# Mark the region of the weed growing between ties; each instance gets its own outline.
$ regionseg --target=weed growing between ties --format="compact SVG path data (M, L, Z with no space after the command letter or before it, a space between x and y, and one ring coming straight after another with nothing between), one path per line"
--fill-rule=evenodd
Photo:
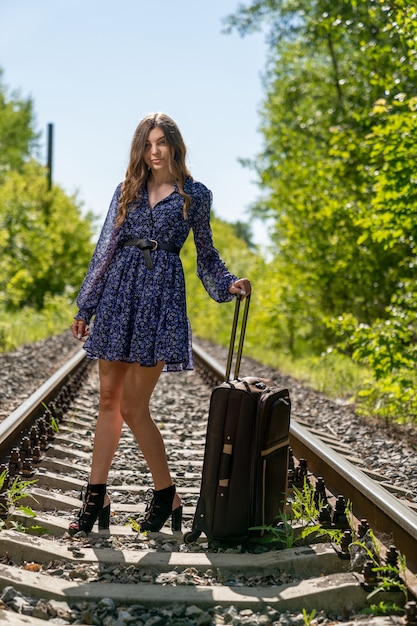
M46 412L46 414L49 418L52 429L56 434L59 432L59 424L50 408L46 403L42 402L42 406L43 406Z
M396 604L394 603L386 603L382 601L377 604L372 604L368 607L360 611L360 614L364 615L381 616L400 615L404 615L404 609Z
M0 474L0 530L11 529L15 530L19 532L41 535L51 532L50 531L38 525L31 525L12 519L14 513L20 513L30 518L36 518L36 514L30 506L18 505L19 501L30 498L36 502L36 498L30 493L29 488L33 485L37 483L36 479L30 480L26 480L19 475L19 469L17 469L14 477L9 476L9 471L6 467ZM59 433L59 425L50 408L43 401L42 403L49 421L50 426L55 433Z
M302 490L294 486L287 502L286 512L280 515L277 525L253 527L252 531L261 531L262 535L253 539L258 543L270 544L279 549L285 549L328 540L340 548L346 530L324 525L320 522L323 512L330 507L323 497L318 495L314 487L305 476ZM379 594L400 592L404 597L404 604L408 603L408 590L406 584L406 558L391 547L385 563L382 562L380 543L369 528L361 539L352 540L347 548L352 570L361 571L364 575L364 587L369 590L368 601L377 600ZM404 610L400 605L385 598L363 610L364 614L382 615L403 614ZM347 502L345 506L344 517L350 528L348 532L353 539L356 535L351 503ZM314 617L303 612L304 623L308 626ZM327 520L331 519L330 513L323 517Z
M312 613L307 613L307 611L304 607L302 610L303 620L303 622L305 626L310 626L312 623L316 615L316 610L314 609L310 612Z
M280 516L276 525L254 527L249 530L262 532L261 536L253 539L258 543L272 544L281 549L286 549L311 543L328 540L340 546L344 530L325 526L320 521L320 512L328 507L321 494L317 494L315 489L309 482L305 476L302 489L292 487L292 494L288 499L287 506ZM345 513L348 519L352 519L348 502Z
M134 532L141 533L140 524L138 521L133 518L129 518L128 522L124 525L129 526L130 526Z
M24 506L16 506L19 501L25 498L29 497L35 500L34 496L28 492L29 487L37 482L36 480L23 480L18 476L14 478L12 482L9 481L7 469L0 474L0 530L11 528L20 532L27 532L29 529L42 535L42 531L47 532L45 529L41 529L41 527L35 526L28 528L18 522L11 519L12 513L17 511L31 517L36 517L36 513L30 507Z
M408 603L408 589L405 583L406 577L406 557L392 548L390 550L387 555L386 562L383 564L379 542L370 528L362 539L352 542L350 547L351 561L353 565L358 562L363 562L363 569L365 580L364 587L370 589L368 600L377 599L378 594L401 592L404 597L404 604ZM379 604L372 604L370 608L373 608L377 615L384 615L390 613L404 613L403 609L396 604L387 602L380 600Z

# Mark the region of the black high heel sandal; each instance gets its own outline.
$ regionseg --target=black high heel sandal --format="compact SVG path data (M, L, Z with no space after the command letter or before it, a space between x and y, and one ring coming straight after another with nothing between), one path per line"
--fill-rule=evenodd
M98 530L108 530L110 522L110 503L104 507L104 500L106 493L106 484L97 484L93 485L88 483L84 503L78 515L78 518L71 522L68 529L69 534L73 535L79 532L89 533L92 529L98 518Z
M152 494L152 498L146 509L144 519L139 522L141 532L149 531L156 532L160 530L171 515L171 525L172 531L181 531L183 506L181 505L173 510L172 507L174 498L176 491L175 484L162 490L151 490Z

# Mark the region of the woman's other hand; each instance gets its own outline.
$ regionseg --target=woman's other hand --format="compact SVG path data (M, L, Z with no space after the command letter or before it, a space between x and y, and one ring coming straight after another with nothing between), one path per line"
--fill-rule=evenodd
M79 320L75 319L74 320L71 325L71 329L74 337L79 340L81 341L85 341L85 340L88 335L88 327L87 323L83 320Z
M232 284L229 288L229 292L234 295L238 295L243 299L247 297L251 292L251 284L248 278L242 278L232 283Z

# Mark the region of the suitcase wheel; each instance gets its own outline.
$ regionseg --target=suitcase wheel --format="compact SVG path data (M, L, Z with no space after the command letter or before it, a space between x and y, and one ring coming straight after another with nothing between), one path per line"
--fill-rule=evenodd
M183 538L185 544L191 544L197 541L201 533L198 531L193 530L188 532L184 533Z

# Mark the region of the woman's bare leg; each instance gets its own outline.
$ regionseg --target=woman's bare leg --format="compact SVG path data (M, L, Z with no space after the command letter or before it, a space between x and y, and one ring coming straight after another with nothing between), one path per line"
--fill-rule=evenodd
M129 367L128 363L106 361L99 359L100 392L99 410L94 439L93 454L90 478L90 484L106 484L108 475L115 452L119 442L123 420L120 411L120 401L124 378Z
M154 367L144 367L135 363L130 365L124 378L120 407L123 418L133 433L141 449L143 455L147 463L153 479L155 490L161 490L173 484L168 465L164 442L160 432L150 414L149 404L151 396L163 368L163 363L159 363ZM174 500L174 508L180 505L181 501L177 493Z

